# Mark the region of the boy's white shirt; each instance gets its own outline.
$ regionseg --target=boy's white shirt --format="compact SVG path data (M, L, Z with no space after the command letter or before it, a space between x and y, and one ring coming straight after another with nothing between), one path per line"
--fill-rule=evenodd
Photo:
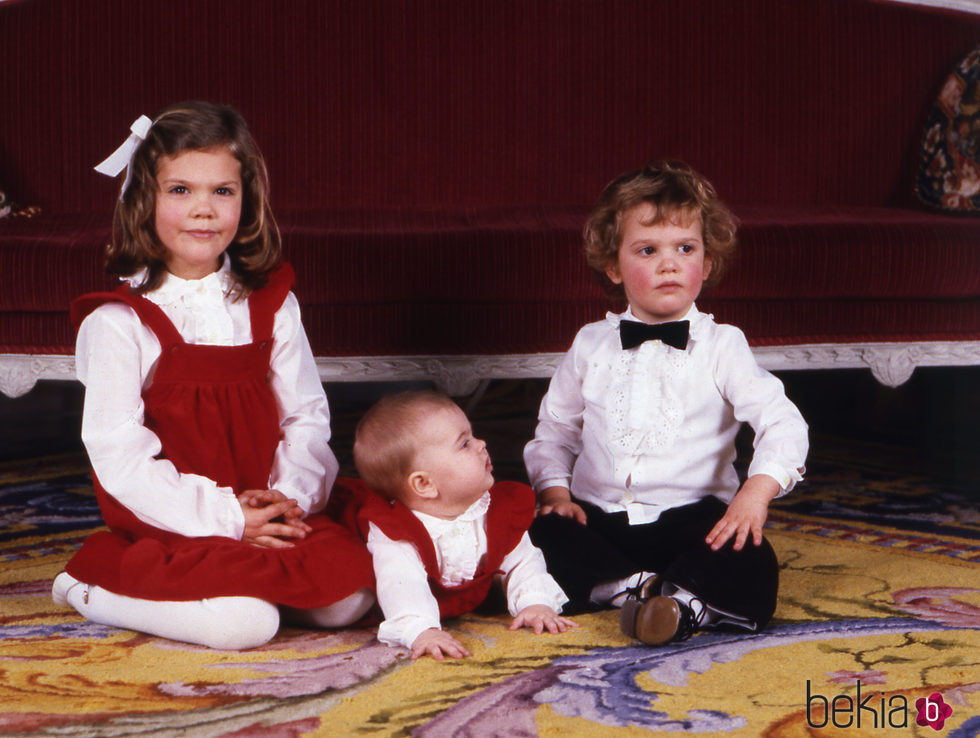
M621 320L635 320L630 310L584 326L559 364L541 404L535 438L525 446L524 456L531 483L537 491L559 484L571 490L573 496L611 512L625 511L631 524L654 522L664 510L698 501L711 493L729 503L739 488L733 441L742 422L748 422L755 431L755 451L747 474L768 474L778 482L784 495L801 479L808 447L807 426L795 405L786 398L781 381L758 366L741 329L719 323L693 306L684 319L691 321L688 349L682 351L651 340L634 349L622 350L618 328Z
M94 471L102 486L141 520L162 529L192 537L219 536L241 539L245 517L232 490L200 475L179 473L169 460L154 458L162 451L159 437L144 425L142 390L150 384L162 349L157 338L129 306L112 302L95 309L81 324L76 345L76 374L86 388L81 434ZM330 432L328 405L294 295L290 292L274 319L270 382L278 406L282 436L267 485L296 500L307 513L323 509L338 471L338 462L329 446ZM222 268L201 280L186 280L168 274L162 286L144 296L161 308L187 343L229 346L248 344L252 341L248 301L233 302L226 294L234 281L226 258ZM126 281L140 282L142 273Z
M410 647L421 633L430 628L440 628L439 606L429 586L425 566L414 543L390 539L372 522L369 527L367 546L372 555L377 584L377 597L385 618L379 627L378 640L389 645ZM472 580L487 550L486 521L490 498L489 491L455 519L447 520L413 510L431 538L439 567L440 583L447 587L457 586ZM558 613L568 598L547 571L543 553L533 545L526 531L517 546L507 554L500 566L508 609L512 617L530 605L545 605Z

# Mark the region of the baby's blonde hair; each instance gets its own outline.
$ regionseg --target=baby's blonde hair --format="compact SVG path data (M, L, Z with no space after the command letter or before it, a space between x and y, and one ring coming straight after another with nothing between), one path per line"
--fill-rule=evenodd
M419 429L427 413L435 409L459 408L453 400L444 394L428 390L412 390L383 397L368 410L357 425L353 449L354 462L360 476L373 490L390 498L399 499L406 489L406 484L419 450Z

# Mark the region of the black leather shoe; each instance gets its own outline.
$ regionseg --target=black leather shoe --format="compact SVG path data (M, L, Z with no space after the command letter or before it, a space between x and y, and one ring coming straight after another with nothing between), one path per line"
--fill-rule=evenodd
M662 582L661 578L657 575L651 575L646 578L638 582L637 586L628 587L624 590L614 595L606 604L613 607L621 607L623 603L627 602L631 599L638 599L641 601L645 601L660 593Z
M696 615L690 606L668 596L658 595L645 600L631 596L620 610L620 625L623 633L648 645L661 645L669 642L685 640L698 630L706 610L704 604L698 599L693 599L692 603L699 607L699 611Z
M635 637L635 626L637 613L642 606L653 597L660 595L662 585L662 581L659 576L653 575L641 581L634 587L629 588L615 597L619 598L625 595L625 599L619 604L620 610L620 623L622 632L631 637Z

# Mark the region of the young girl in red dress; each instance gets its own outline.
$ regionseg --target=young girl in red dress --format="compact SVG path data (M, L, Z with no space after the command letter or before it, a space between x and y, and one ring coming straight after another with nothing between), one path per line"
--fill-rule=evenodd
M96 494L108 529L91 535L53 583L53 597L92 621L217 648L239 649L260 646L277 634L281 616L302 625L337 628L360 619L374 603L372 562L362 541L323 512L339 466L329 446L329 409L291 287L293 271L280 261L280 237L268 205L266 165L242 117L229 107L193 102L170 106L153 121L143 117L133 125L133 136L97 170L116 175L128 164L107 257L107 271L124 281L115 292L85 295L74 302L71 315L78 330L75 367L86 390L81 434L92 464Z

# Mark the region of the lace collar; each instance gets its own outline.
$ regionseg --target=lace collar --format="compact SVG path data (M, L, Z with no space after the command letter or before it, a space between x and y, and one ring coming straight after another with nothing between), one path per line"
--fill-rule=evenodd
M180 301L181 297L186 296L217 292L224 296L228 294L234 285L234 278L231 272L231 266L230 259L222 257L222 263L217 270L199 279L184 279L169 272L165 273L161 285L146 296L153 295L154 301L160 303L172 303ZM125 282L135 289L145 282L148 272L147 268L142 268L132 275L121 277L121 281Z
M440 561L440 581L444 586L455 587L470 579L476 574L484 550L481 546L477 529L481 517L486 514L490 504L490 493L486 492L462 514L451 520L447 520L423 513L415 512L430 536Z
M235 284L229 259L224 259L219 269L200 279L186 279L167 273L160 287L145 294L146 298L161 307L187 342L196 344L229 345L248 342L250 335L246 325L246 334L236 335L235 321L232 314L232 303L229 296ZM140 272L124 279L131 284L141 284L145 277L145 269Z
M490 494L488 490L475 502L462 513L453 519L442 518L418 511L413 511L414 515L420 519L433 538L449 530L460 524L467 524L477 520L488 511L490 503Z
M691 309L679 320L687 320L690 324L690 340L697 340L704 337L704 333L706 329L706 323L711 321L714 317L710 314L702 313L697 309L696 304L692 304ZM631 307L627 307L625 311L621 313L606 312L606 321L615 328L617 329L621 320L631 320L641 322L632 312Z

